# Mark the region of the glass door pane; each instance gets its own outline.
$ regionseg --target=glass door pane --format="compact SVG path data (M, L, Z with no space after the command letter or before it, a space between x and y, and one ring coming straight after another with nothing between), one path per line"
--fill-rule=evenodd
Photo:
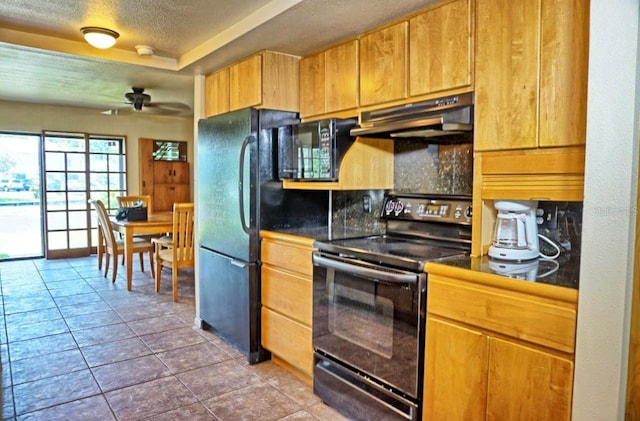
M125 139L121 137L110 137L73 133L45 132L44 164L46 201L45 208L47 258L62 258L88 255L96 251L97 225L88 201L89 198L102 200L109 210L117 208L116 196L126 194L126 176Z
M0 133L0 260L40 257L44 256L42 215L40 181L41 177L40 155L41 139L40 134Z

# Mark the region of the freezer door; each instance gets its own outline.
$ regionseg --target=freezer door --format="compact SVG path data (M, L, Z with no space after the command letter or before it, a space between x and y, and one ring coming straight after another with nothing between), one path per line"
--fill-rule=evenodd
M269 359L269 353L260 346L260 291L257 265L230 258L206 249L200 248L199 259L200 316L207 326L211 328L225 340L234 346L247 356L249 363L255 363Z
M244 261L257 261L257 234L255 225L256 205L257 149L258 143L257 134L258 112L252 109L245 109L199 121L197 180L198 185L197 210L199 243L204 247Z

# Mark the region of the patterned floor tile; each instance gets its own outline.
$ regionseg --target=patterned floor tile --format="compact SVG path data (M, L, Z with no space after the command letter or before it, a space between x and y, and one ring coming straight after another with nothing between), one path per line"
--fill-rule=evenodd
M146 356L135 358L93 368L91 370L100 387L104 392L127 387L133 385L168 376L172 373L154 354Z
M240 390L213 398L204 402L204 403L220 421L230 420L259 420L266 421L277 420L283 417L296 413L302 408L269 384L262 383L249 386Z
M19 415L60 404L99 394L101 392L89 370L84 370L19 385L13 386L16 414Z
M171 376L106 393L105 396L109 404L113 410L118 420L122 421L138 419L168 412L195 403L196 399L193 394L179 381L175 377Z

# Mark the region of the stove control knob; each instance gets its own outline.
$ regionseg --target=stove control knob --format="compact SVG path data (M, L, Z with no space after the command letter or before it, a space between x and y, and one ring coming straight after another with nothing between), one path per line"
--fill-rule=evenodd
M390 200L386 202L385 207L385 214L388 215L392 213L394 209L394 202L391 200Z
M395 214L398 215L401 213L404 207L403 203L401 201L397 201L395 204L394 209Z
M465 217L467 218L471 218L472 216L472 208L471 206L467 206L467 208L465 210Z

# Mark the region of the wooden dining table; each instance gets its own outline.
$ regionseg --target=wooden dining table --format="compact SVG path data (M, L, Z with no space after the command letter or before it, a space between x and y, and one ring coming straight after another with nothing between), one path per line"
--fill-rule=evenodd
M115 216L110 216L110 220L114 231L121 233L124 237L125 261L126 271L127 289L131 291L132 285L133 249L133 239L135 235L144 235L163 234L172 232L173 226L173 219L171 210L164 212L154 212L149 214L147 220L141 221L116 220ZM97 230L99 234L98 243L100 246L103 242L101 235L101 230Z

